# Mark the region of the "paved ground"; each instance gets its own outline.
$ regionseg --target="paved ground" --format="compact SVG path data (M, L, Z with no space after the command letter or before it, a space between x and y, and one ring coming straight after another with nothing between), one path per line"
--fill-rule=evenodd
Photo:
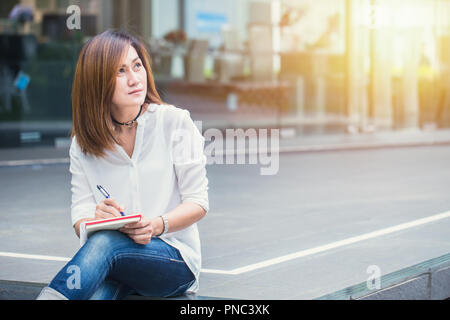
M259 165L208 165L211 211L207 217L199 223L203 252L203 266L200 294L206 296L259 299L312 299L368 279L367 267L375 265L385 274L450 252L450 241L448 235L450 220L447 216L436 216L450 209L450 149L447 145L448 132L443 131L432 134L410 133L402 135L330 136L285 139L279 144L288 148L298 147L301 152L281 152L278 173L272 176L261 176ZM70 227L70 178L67 164L18 166L5 160L59 158L67 157L67 149L41 148L0 150L0 176L3 182L0 188L0 196L3 212L0 228L0 279L39 282L48 282L64 263L57 258L72 256L78 248L78 240ZM387 147L421 140L423 145L433 146L394 148L379 148L383 144ZM356 143L379 144L375 149L350 150ZM310 152L323 145L334 146L336 151ZM434 221L418 220L427 217L435 217ZM412 221L418 222L409 226L403 224Z
M228 168L211 168L211 174L216 175L220 185L214 194L219 206L208 224L204 220L203 237L212 244L206 244L205 263L208 267L228 270L266 261L260 267L240 274L223 276L212 274L203 276L208 280L203 289L205 294L214 295L281 299L312 298L364 281L368 278L367 269L370 265L377 265L383 274L444 254L450 249L450 242L447 235L450 221L446 219L343 246L332 248L336 242L447 211L450 204L448 193L450 171L447 165L450 155L448 147L347 152L321 154L285 155L281 157L279 175L272 177L262 177L254 170L236 167ZM305 253L304 256L281 263L271 260L294 253ZM302 251L315 248L324 249L318 253ZM214 232L222 226L226 228L221 234Z

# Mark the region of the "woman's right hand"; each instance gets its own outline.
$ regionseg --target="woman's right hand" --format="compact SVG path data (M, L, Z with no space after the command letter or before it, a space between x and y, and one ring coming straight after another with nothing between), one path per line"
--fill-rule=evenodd
M98 204L97 203L95 214L95 218L89 218L79 219L74 226L75 231L77 236L80 237L80 226L82 222L87 221L99 220L104 219L116 217L121 217L120 211L124 211L124 207L119 206L114 199L110 198L103 200Z
M117 217L121 217L120 211L124 212L124 208L123 206L119 206L113 198L103 199L100 203L97 204L95 214L95 219L97 220L101 219L105 219Z

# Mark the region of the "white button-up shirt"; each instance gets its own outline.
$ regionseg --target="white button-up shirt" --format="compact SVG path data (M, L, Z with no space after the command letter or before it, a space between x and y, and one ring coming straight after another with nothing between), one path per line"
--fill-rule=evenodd
M137 119L138 123L133 154L131 158L119 144L114 152L107 150L104 159L83 154L74 136L70 149L70 171L72 175L71 185L72 195L71 215L73 224L83 218L94 218L96 205L105 198L97 189L96 185L102 185L119 204L125 207L125 214L139 213L149 218L153 218L169 212L183 202L193 202L203 207L205 211L209 212L208 189L208 180L206 176L206 157L203 151L205 140L192 120L188 111L169 105L150 104L146 111ZM177 248L197 280L187 291L194 292L198 291L198 282L201 266L201 249L197 225L193 224L187 228L161 236L162 240Z

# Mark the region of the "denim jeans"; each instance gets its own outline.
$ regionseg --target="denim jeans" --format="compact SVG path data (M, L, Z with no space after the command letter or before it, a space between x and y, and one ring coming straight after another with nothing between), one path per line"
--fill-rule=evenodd
M132 293L136 293L143 296L162 297L169 297L183 294L196 281L194 276L182 258L178 250L158 238L152 238L149 244L145 245L137 244L125 234L118 231L98 231L91 236L85 244L68 263L64 266L50 283L49 287L55 290L67 298L77 300L93 299L98 300L108 300L121 299Z

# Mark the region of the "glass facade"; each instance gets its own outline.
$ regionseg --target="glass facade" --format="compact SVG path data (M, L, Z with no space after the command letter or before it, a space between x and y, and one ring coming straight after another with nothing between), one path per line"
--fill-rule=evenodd
M82 45L91 37L109 28L125 28L143 36L150 49L157 86L164 100L190 110L195 118L217 120L235 116L252 118L289 119L292 126L301 126L305 119L318 119L326 123L338 123L341 131L394 130L409 128L450 127L448 90L450 59L450 0L291 0L269 1L243 0L136 0L132 2L120 0L23 0L19 1L4 1L0 7L1 66L0 91L0 147L18 145L28 135L44 142L45 132L58 131L67 137L71 120L71 87L76 61ZM32 9L32 19L27 18L26 6Z

